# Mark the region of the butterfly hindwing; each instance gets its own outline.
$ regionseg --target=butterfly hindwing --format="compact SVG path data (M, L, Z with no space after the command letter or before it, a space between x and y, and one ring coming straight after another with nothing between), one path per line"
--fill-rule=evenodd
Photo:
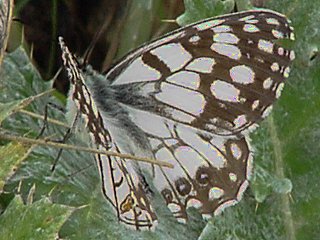
M156 159L168 161L174 168L163 168L156 166L150 169L150 165L142 166L153 178L153 183L156 189L161 193L165 200L167 205L177 219L181 222L186 222L188 218L186 210L189 207L197 207L204 217L214 214L217 214L227 206L232 205L238 202L247 186L252 166L252 154L249 147L247 137L240 135L230 137L214 135L168 119L148 112L134 109L128 109L128 120L135 123L135 128L142 130L148 140L153 155ZM130 138L138 145L142 138ZM124 152L128 147L122 145Z
M150 204L149 199L144 188L144 184L141 180L142 176L139 176L130 164L123 159L113 156L108 156L100 154L96 154L96 158L100 172L102 183L102 188L104 196L108 199L116 211L119 221L124 223L137 229L152 228L156 223L156 216ZM68 49L60 37L60 45L63 53L62 57L72 86L71 97L76 104L83 117L86 121L86 125L94 142L100 150L109 150L115 152L119 152L116 143L113 142L109 133L105 128L103 120L99 111L96 107L90 91L85 84L82 72L79 68L77 62Z
M163 141L154 154L160 159L168 159L170 163L174 165L174 170L170 169L156 169L154 179L155 185L161 193L166 201L167 205L177 219L182 222L186 222L187 218L186 209L190 207L198 208L201 214L206 218L214 213L218 214L227 206L233 205L241 199L242 194L247 187L249 178L251 171L251 161L252 157L245 138L235 139L219 139L201 135L195 132L184 129L180 135L181 128L177 127L177 138L169 140Z

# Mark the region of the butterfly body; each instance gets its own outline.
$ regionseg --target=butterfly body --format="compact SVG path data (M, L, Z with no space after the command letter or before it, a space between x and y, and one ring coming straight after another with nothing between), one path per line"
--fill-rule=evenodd
M252 155L248 141L248 132L252 131L258 122L267 116L274 102L280 95L284 81L290 72L289 63L294 57L294 53L277 44L277 40L283 38L293 38L292 29L284 16L268 10L261 10L232 14L202 21L180 29L141 47L128 54L103 76L89 69L83 74L62 42L63 57L73 86L72 95L87 123L90 132L98 147L139 156L143 156L167 161L175 167L170 169L134 163L121 159L98 155L97 159L103 184L103 191L116 210L120 220L139 229L155 226L156 216L150 204L151 191L144 175L148 171L156 190L160 192L173 215L181 222L186 222L188 218L186 208L197 207L204 217L219 214L225 207L236 204L247 187L252 167Z

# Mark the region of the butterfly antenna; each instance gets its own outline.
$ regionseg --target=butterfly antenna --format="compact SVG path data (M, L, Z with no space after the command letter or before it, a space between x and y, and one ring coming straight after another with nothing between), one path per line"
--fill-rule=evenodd
M83 65L87 65L92 53L94 48L96 45L98 41L102 35L106 30L108 25L110 24L111 18L108 18L101 26L100 28L95 34L87 49L84 54L83 59Z

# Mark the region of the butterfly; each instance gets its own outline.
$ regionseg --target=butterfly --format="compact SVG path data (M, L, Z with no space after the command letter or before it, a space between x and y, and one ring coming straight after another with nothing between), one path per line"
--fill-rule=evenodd
M7 44L8 38L11 22L13 6L13 0L5 0L0 2L0 64L1 64L4 52L6 48Z
M278 41L285 39L294 40L293 29L285 16L270 10L251 10L207 19L179 29L142 46L132 51L117 63L104 75L98 73L89 66L81 67L64 42L62 38L59 38L64 65L71 83L70 98L76 105L84 119L92 139L99 149L169 161L173 165L173 169L133 162L117 157L97 154L96 157L102 182L102 192L112 205L120 222L137 229L153 229L157 223L157 216L151 205L151 200L155 189L163 196L166 205L178 221L184 223L188 220L187 208L192 207L198 208L204 219L219 214L222 210L239 202L248 185L252 169L252 151L249 144L248 134L255 129L258 123L268 115L275 100L279 98L286 79L289 75L291 62L295 57L294 52L286 48Z

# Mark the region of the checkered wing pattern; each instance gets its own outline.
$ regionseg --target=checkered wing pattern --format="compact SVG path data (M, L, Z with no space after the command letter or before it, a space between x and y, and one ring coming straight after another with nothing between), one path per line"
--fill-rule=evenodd
M186 222L188 218L186 208L196 206L205 218L217 214L226 207L237 203L248 184L248 179L251 173L252 157L248 141L248 134L270 111L275 100L280 96L285 80L289 75L291 62L294 58L294 52L286 48L282 42L294 39L293 30L288 21L283 15L269 10L255 10L226 15L202 21L180 29L143 46L128 54L103 76L87 69L86 76L86 83L91 93L103 123L110 132L109 143L116 144L118 151L131 154L167 160L174 165L174 169L137 165L127 174L137 180L147 172L152 176L154 186L163 196L168 207L179 222ZM140 208L149 210L149 219L155 219L154 213L143 203ZM100 164L102 176L111 171L105 166ZM96 129L91 129L92 134L106 134ZM127 162L118 159L118 166ZM123 174L127 172L119 167ZM91 109L91 102L87 107Z
M220 135L231 135L242 132L261 120L269 113L273 102L280 96L285 80L289 75L289 62L294 59L294 52L286 49L277 43L281 39L293 39L293 30L288 21L283 15L269 11L248 11L207 20L183 28L137 50L127 56L118 64L107 73L107 79L111 81L114 87L118 86L132 88L136 86L140 92L135 96L129 96L121 101L130 106L134 102L152 101L148 110L172 120ZM142 104L141 110L145 110L146 106ZM146 99L141 98L146 94Z

